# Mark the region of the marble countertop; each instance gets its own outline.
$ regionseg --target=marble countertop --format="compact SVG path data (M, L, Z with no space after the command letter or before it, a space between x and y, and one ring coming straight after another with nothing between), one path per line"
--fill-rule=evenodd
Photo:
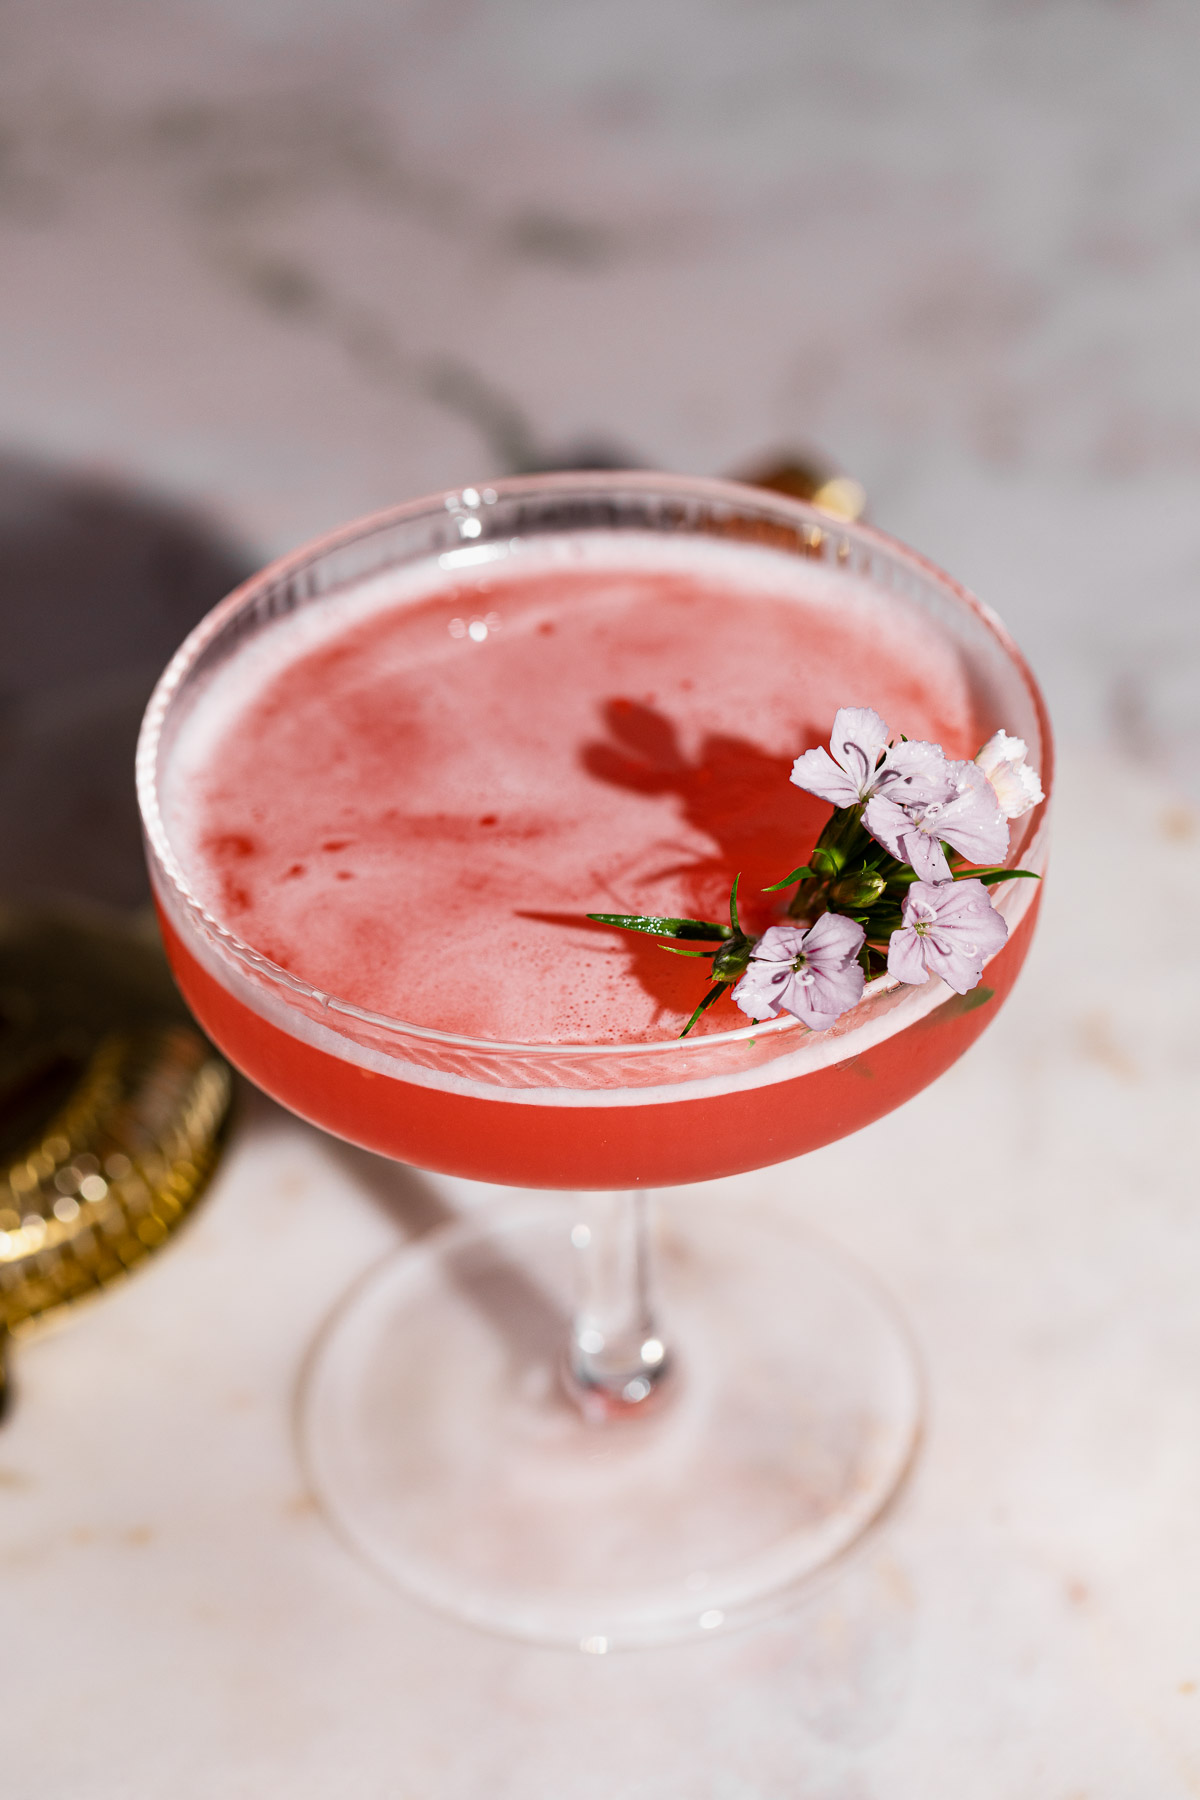
M864 1261L897 1296L921 1346L930 1388L926 1441L908 1489L856 1554L781 1618L710 1642L601 1659L523 1648L475 1634L416 1608L350 1558L305 1493L292 1430L299 1370L321 1322L352 1278L442 1210L488 1204L485 1192L374 1163L249 1095L219 1179L185 1235L131 1283L18 1353L19 1404L0 1434L0 1666L4 1791L25 1800L364 1796L364 1800L809 1800L1172 1800L1200 1792L1200 1227L1194 1151L1200 951L1187 919L1200 874L1200 507L1200 30L1186 4L696 6L343 0L13 0L0 16L0 431L0 550L26 530L47 472L67 467L192 508L221 556L256 558L375 505L601 442L672 468L720 472L780 444L822 447L864 480L876 522L929 552L998 607L1042 674L1061 733L1055 861L1039 937L1017 994L973 1052L929 1092L852 1140L734 1184L736 1199L774 1199ZM82 676L48 682L31 646L0 757L0 790L18 806L33 787L14 757ZM118 712L145 676L112 670ZM930 1139L954 1183L927 1178Z

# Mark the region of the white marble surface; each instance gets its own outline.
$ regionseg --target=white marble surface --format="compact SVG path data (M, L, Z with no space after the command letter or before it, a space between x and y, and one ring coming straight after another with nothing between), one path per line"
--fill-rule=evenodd
M1043 673L1063 736L1057 859L1040 938L1017 996L969 1058L902 1112L804 1162L734 1184L742 1197L774 1196L866 1261L902 1300L928 1362L928 1442L904 1499L849 1566L775 1624L691 1648L599 1659L517 1649L426 1616L351 1561L304 1495L290 1415L305 1349L340 1290L408 1229L482 1197L371 1164L251 1098L225 1168L188 1235L133 1283L20 1355L21 1405L0 1436L2 1790L26 1800L248 1797L496 1800L959 1800L1171 1800L1200 1792L1200 1227L1193 1151L1200 961L1190 918L1200 867L1194 769L1200 742L1200 75L1198 15L1188 4L635 5L466 0L237 0L9 0L0 14L0 432L13 449L100 467L188 498L265 552L388 499L492 474L520 434L554 450L600 435L672 467L720 471L778 442L816 441L863 477L879 523L927 549L999 606ZM520 413L489 440L478 421L488 396ZM958 1180L923 1178L931 1138Z

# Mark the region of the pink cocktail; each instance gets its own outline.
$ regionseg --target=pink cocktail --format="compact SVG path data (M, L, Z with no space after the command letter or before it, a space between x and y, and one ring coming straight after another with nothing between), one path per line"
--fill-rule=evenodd
M388 1265L333 1334L311 1394L311 1458L330 1508L369 1555L419 1592L485 1624L594 1647L711 1628L762 1604L856 1536L900 1478L916 1426L916 1388L906 1347L885 1303L829 1253L713 1211L708 1247L675 1282L678 1315L712 1300L723 1323L701 1327L710 1351L731 1329L748 1389L790 1352L782 1319L748 1331L764 1260L809 1313L780 1394L820 1367L825 1399L801 1405L826 1458L834 1414L859 1416L816 1494L801 1472L729 1476L725 1508L694 1497L726 1407L703 1355L669 1354L651 1303L643 1210L620 1193L705 1181L792 1157L862 1127L940 1075L994 1015L1020 969L1036 915L1036 883L1000 890L1011 936L970 996L878 980L831 1032L811 1033L791 1018L753 1026L724 998L680 1041L700 990L695 964L586 921L594 910L718 916L736 874L751 924L765 929L782 905L761 890L804 859L829 809L787 782L795 755L825 738L838 705L873 706L898 730L967 758L1000 725L1027 738L1048 784L1049 741L1037 688L997 622L935 569L874 533L833 524L797 504L726 485L623 475L540 478L417 504L352 528L264 572L198 627L164 677L147 718L138 766L160 917L177 979L206 1029L249 1076L299 1114L354 1142L426 1169L513 1186L602 1191L571 1234L582 1283L568 1358L577 1410L535 1356L525 1369L475 1339L485 1290L519 1263L529 1323L571 1252L562 1204L463 1228ZM1015 831L1011 860L1039 868L1042 808ZM647 1492L676 1515L669 1545L644 1527ZM840 1336L856 1345L842 1386L825 1367ZM575 1480L601 1442L611 1480ZM736 1366L716 1383L736 1398Z

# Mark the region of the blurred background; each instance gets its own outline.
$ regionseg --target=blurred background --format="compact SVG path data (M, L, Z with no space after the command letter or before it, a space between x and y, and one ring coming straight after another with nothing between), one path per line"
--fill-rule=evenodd
M150 672L240 571L328 526L391 501L517 469L598 459L726 474L780 450L822 453L864 482L875 521L940 560L1001 610L1043 675L1063 734L1116 738L1139 757L1191 764L1200 676L1193 613L1200 568L1200 135L1196 108L1200 21L1185 0L948 0L656 5L537 0L6 0L0 11L0 596L5 618L0 796L10 823L7 882L86 881L107 900L142 893L123 771Z
M787 454L817 456L863 482L873 521L938 560L1002 613L1044 681L1061 739L1054 877L1028 975L997 1027L937 1088L861 1136L743 1185L788 1203L879 1272L917 1328L935 1399L913 1488L851 1569L774 1625L699 1648L621 1660L519 1652L425 1615L355 1565L315 1513L290 1437L296 1375L336 1294L399 1238L446 1209L423 1179L344 1149L250 1096L217 1184L183 1241L126 1290L19 1357L22 1399L0 1442L0 1683L20 1701L4 1731L5 1774L22 1800L362 1795L365 1800L678 1800L1183 1799L1200 1791L1200 1462L1194 1117L1200 956L1188 923L1200 857L1200 14L1192 0L86 0L0 1L0 897L64 892L128 908L145 900L130 769L139 713L156 674L195 619L261 560L372 507L518 470L607 461L723 475ZM927 1179L930 1142L957 1183Z

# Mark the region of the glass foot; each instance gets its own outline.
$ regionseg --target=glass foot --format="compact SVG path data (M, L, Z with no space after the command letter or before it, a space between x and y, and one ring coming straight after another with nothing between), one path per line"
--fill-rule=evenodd
M670 1378L646 1412L589 1420L570 1399L562 1365L570 1331L572 1209L569 1196L488 1211L404 1248L370 1273L337 1312L312 1364L302 1408L306 1458L315 1489L335 1526L368 1561L426 1603L480 1627L524 1639L596 1652L711 1633L785 1605L792 1589L852 1544L886 1505L906 1472L918 1434L921 1384L911 1343L891 1303L851 1260L801 1229L782 1209L684 1195L671 1202L659 1229L661 1312L674 1359Z

